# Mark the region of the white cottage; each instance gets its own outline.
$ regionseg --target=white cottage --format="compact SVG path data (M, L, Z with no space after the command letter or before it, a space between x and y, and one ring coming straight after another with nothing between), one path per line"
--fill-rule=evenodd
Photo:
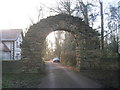
M0 59L5 60L20 60L21 58L21 50L20 45L22 44L23 38L23 33L21 29L12 29L10 30L0 30L1 36L0 41L0 45L1 49L0 47L0 52L3 52L1 54L1 58Z

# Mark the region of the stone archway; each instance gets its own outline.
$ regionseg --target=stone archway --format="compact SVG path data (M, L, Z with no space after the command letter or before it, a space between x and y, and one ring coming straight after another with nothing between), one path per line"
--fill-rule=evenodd
M29 67L34 67L34 71L38 69L38 67L43 64L38 63L41 62L41 55L42 45L49 33L53 32L54 31L62 30L67 31L73 34L77 42L76 45L76 53L77 67L80 69L88 69L93 68L98 60L99 53L98 55L97 53L99 48L99 44L98 33L96 32L83 21L82 20L82 19L75 17L64 14L58 14L60 15L52 16L51 16L45 19L43 19L39 22L38 23L31 26L28 31L24 39L22 47L22 51L23 61L25 66L31 68Z

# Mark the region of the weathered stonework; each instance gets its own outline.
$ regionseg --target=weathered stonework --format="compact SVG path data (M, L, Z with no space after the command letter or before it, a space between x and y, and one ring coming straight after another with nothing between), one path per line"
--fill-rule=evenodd
M43 44L43 43L48 35L52 32L54 31L58 31L62 30L67 31L74 35L74 36L76 40L76 58L77 64L76 66L80 69L84 68L85 69L92 68L91 66L91 62L93 62L97 63L97 60L99 56L99 52L97 52L99 48L99 46L98 41L99 41L98 37L98 33L96 32L83 21L82 20L82 19L75 17L63 14L59 14L59 15L49 17L45 19L43 19L39 22L38 23L31 26L28 31L25 37L23 42L22 49L23 63L29 63L29 68L34 68L33 70L37 67L39 67L38 63L40 63L42 59L41 60L42 55L41 55ZM26 67L27 69L27 66Z

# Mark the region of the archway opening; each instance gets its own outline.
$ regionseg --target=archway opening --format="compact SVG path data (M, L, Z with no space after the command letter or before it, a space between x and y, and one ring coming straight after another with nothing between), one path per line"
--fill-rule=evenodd
M47 36L45 41L44 42L43 51L42 49L43 55L43 59L46 61L51 61L49 60L53 61L53 58L57 57L58 59L59 57L60 62L67 65L71 66L76 67L77 63L76 58L76 48L77 42L75 38L75 35L69 32L65 31L62 30L62 31L57 30L59 31L54 31L52 32Z

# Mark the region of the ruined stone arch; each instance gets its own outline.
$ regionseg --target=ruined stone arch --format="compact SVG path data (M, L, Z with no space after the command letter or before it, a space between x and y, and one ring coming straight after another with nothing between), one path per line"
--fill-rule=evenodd
M22 61L30 64L26 66L34 65L34 72L35 70L35 66L37 69L37 64L39 67L39 64L37 63L41 62L41 55L42 45L46 38L51 32L60 30L69 32L73 34L74 34L75 38L77 42L76 47L76 54L77 64L76 66L81 69L84 68L90 68L94 66L93 62L96 63L98 56L96 53L99 48L99 43L98 45L99 40L98 37L98 33L95 31L90 27L86 24L85 23L81 18L71 16L64 14L58 14L60 15L52 16L51 16L45 19L43 19L39 22L38 23L31 26L25 36L22 46L22 55L23 59Z

